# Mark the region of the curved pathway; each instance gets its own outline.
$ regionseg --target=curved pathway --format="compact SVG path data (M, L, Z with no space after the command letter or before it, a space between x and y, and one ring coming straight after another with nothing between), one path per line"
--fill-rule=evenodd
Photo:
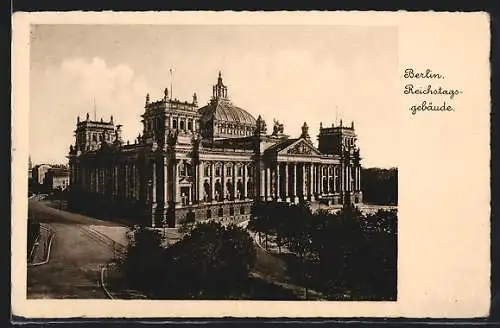
M28 268L27 287L27 298L54 298L91 299L103 299L108 298L100 283L100 275L102 266L114 258L116 253L104 237L99 239L90 227L116 227L121 225L50 208L44 202L29 201L29 207L38 221L49 225L56 235L52 243L50 261L44 265ZM122 226L124 233L126 228Z

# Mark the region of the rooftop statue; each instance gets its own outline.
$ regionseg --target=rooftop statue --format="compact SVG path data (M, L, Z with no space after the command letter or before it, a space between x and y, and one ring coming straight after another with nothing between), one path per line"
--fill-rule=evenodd
M284 132L284 125L280 123L279 122L279 121L274 119L273 122L274 122L273 131L273 135L277 135L285 133Z

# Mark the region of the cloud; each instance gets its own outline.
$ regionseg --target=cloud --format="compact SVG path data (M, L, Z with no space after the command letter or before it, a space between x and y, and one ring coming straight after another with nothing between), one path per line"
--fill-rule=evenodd
M193 92L197 93L200 106L205 105L212 95L212 84L217 83L217 72L221 70L232 101L255 116L262 115L271 129L273 117L285 124L285 132L294 137L299 135L302 124L307 121L314 142L321 122L326 126L341 118L348 124L354 119L365 166L397 164L397 155L394 151L398 133L395 119L398 110L397 97L397 34L392 29L321 27L308 28L296 27L212 27L169 27L163 30L159 27L118 31L114 28L100 38L94 38L95 29L90 29L75 41L73 32L65 38L60 36L32 51L38 55L32 58L31 107L31 132L32 158L58 158L62 160L71 142L77 114L84 118L87 111L93 117L93 98L97 104L97 116L108 119L112 113L116 121L124 125L124 137L133 140L142 130L140 116L144 109L144 95L149 92L153 101L162 97L164 88L173 85L173 96L181 100L191 100ZM173 82L169 73L170 67L174 69Z
M97 119L109 120L112 114L115 121L124 125L124 138L133 140L141 130L139 115L143 112L144 99L148 86L144 79L138 75L126 64L109 65L101 58L95 57L91 59L79 58L70 58L63 61L58 65L48 67L42 71L32 71L31 88L30 145L38 145L30 150L34 161L63 162L70 144L74 143L73 131L76 126L76 119L78 115L83 119L88 112L92 118L94 114L94 100Z

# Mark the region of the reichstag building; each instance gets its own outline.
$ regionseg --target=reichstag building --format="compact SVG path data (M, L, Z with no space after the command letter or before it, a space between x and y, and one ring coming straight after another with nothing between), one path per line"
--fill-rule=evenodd
M173 227L187 217L197 220L216 218L238 220L249 216L252 203L262 201L321 203L334 206L362 202L360 178L361 172L359 149L356 144L355 124L320 126L317 148L313 145L307 123L297 132L298 138L284 134L284 126L275 120L270 130L260 115L256 118L245 110L234 105L228 97L228 90L220 73L207 106L199 107L196 93L189 102L172 99L165 88L163 99L152 101L147 94L142 118L143 130L134 143L124 142L121 135L122 126L114 122L112 117L107 121L78 117L75 133L75 142L69 149L70 185L69 207L83 211L92 211L127 218L136 224L155 227Z

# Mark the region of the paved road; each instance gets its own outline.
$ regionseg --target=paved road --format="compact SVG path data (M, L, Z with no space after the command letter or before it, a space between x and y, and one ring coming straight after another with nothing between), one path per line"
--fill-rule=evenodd
M114 257L114 251L105 243L99 242L89 234L89 226L98 227L102 230L108 227L115 232L120 225L114 223L106 222L88 217L55 209L47 206L45 202L29 200L29 208L39 222L47 223L56 234L52 244L49 262L41 266L28 268L27 293L27 298L44 298L101 299L107 298L100 284L100 267ZM124 232L126 227L122 227Z

